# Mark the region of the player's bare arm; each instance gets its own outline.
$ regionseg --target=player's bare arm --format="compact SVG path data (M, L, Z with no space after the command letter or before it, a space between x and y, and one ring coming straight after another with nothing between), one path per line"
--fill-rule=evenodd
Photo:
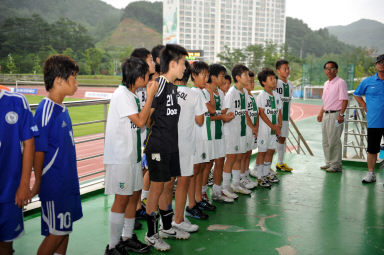
M15 204L17 204L20 208L27 204L30 198L30 180L32 168L33 161L34 147L34 138L31 138L23 142L23 148L22 169L22 173L19 187L18 188L15 195Z

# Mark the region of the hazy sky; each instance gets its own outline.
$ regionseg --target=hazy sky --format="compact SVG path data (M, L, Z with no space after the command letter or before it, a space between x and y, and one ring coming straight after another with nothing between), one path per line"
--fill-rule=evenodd
M384 23L384 0L286 0L286 15L303 20L311 29L319 29L327 26L342 25L347 25L362 18L372 19ZM134 0L101 0L112 5L117 8L124 8L128 3L136 1Z

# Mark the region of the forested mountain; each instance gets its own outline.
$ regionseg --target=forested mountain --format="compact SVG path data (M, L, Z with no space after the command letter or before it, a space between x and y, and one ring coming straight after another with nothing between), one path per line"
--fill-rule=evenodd
M162 35L163 6L162 2L155 2L153 3L145 1L136 1L138 2L133 2L128 5L124 10L122 16L122 20L126 19L124 18L134 19L153 29Z
M38 14L49 23L57 21L61 17L65 17L81 24L85 27L96 41L100 40L111 31L118 26L121 17L122 11L111 6L100 0L0 0L0 8L1 12L0 19L1 24L7 17L30 17L34 14Z
M304 58L309 54L319 57L325 54L333 53L338 54L352 51L354 47L340 41L333 35L331 35L327 29L320 29L316 31L311 30L304 22L298 19L287 17L286 20L286 43L288 46L296 56Z
M328 27L329 32L338 38L339 40L352 45L362 47L371 48L376 50L376 53L380 54L384 53L384 24L377 21L365 19L360 20L345 26L334 26Z

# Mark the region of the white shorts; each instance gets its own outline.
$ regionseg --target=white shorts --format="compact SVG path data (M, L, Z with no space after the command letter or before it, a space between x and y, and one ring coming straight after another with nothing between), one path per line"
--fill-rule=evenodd
M134 191L140 191L143 187L143 174L141 166L141 162L137 163L129 164L109 164L105 165L106 169L105 180L105 194L110 194L110 195L114 194L123 195L132 195Z
M213 141L213 159L219 159L217 158L225 157L225 144L224 137L222 139L214 140Z
M249 151L257 148L257 139L255 138L253 134L248 136L247 137L247 151Z
M246 152L247 147L246 136L238 136L228 135L226 136L225 137L225 153L228 154L240 154Z
M193 171L194 159L195 155L191 153L182 155L179 150L180 168L181 177L182 176L191 176L193 175Z
M267 133L269 134L259 134L257 143L259 152L265 152L268 150L274 150L276 149L277 139L278 139L276 135L277 134L273 134Z
M281 136L282 137L288 137L289 131L289 121L282 121Z
M193 163L196 164L208 162L214 157L212 156L213 150L213 145L212 141L204 140L199 140L197 141L196 142L196 151L194 157Z

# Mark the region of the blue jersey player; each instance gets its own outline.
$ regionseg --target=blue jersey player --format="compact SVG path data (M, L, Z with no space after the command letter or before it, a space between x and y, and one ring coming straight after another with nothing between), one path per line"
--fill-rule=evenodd
M69 57L62 55L53 55L46 60L43 67L45 87L48 92L47 97L42 100L36 110L35 117L35 121L38 126L40 134L36 139L36 149L34 167L36 178L36 184L33 188L33 193L39 193L41 204L41 231L42 235L46 236L39 248L38 254L65 254L67 248L69 236L72 230L73 222L81 218L82 214L76 159L75 145L73 137L72 123L67 109L63 104L64 97L73 95L76 92L78 85L76 78L79 68L77 64Z
M27 101L23 95L17 93L13 93L0 89L0 254L12 254L12 242L18 237L23 234L24 229L23 224L22 207L27 203L30 198L30 178L31 174L34 150L34 138L37 134L37 127L34 123L32 114ZM22 151L21 144L23 144L23 154Z

